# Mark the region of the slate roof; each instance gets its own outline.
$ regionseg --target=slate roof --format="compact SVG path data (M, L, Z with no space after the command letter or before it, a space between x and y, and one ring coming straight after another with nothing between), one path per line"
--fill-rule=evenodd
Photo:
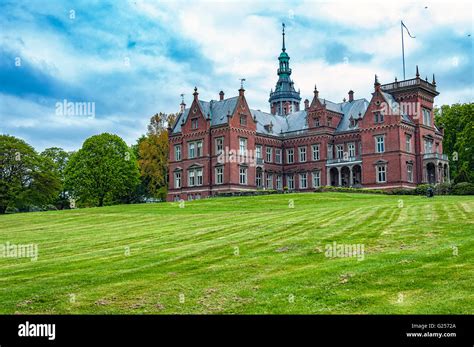
M226 99L221 101L211 100L210 102L199 100L199 103L205 117L210 116L211 120L211 126L223 124L227 122L227 114L232 114L234 111L237 104L238 96ZM174 127L172 133L178 133L181 131L181 127L182 123L186 121L189 115L190 108L187 108L179 117L176 122Z
M303 110L291 113L285 116L276 115L258 110L251 109L252 118L256 118L257 122L257 133L276 136L280 136L286 133L300 131L308 129L307 118L307 112ZM319 99L322 103L325 101L327 109L338 113L342 115L341 120L336 130L336 133L357 129L357 125L353 128L350 127L350 117L359 118L359 112L363 118L369 103L366 99L359 99L349 102L336 103L323 99ZM213 100L209 102L203 101L199 101L201 107L205 115L209 114L211 118L211 126L223 124L227 123L227 114L233 113L237 104L238 96L220 101ZM187 108L178 119L172 133L179 133L181 130L181 123L188 118L189 112ZM272 125L271 133L265 126L271 123Z

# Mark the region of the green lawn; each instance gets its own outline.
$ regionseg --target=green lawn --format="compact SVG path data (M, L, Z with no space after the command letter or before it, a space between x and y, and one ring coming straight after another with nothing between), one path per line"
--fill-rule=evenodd
M333 193L309 193L233 198L220 198L189 202L181 209L177 203L126 205L97 208L0 216L0 244L37 244L39 252L37 262L27 258L0 258L0 313L77 314L86 313L143 314L234 313L389 314L474 314L474 197L460 196L426 197ZM365 253L363 261L353 257L326 257L324 248L335 241L339 244L363 244Z

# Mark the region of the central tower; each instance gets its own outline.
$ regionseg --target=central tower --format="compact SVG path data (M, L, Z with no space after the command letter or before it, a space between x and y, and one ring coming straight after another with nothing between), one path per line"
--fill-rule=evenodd
M272 114L285 115L295 111L299 111L301 98L299 91L297 92L294 87L294 82L290 79L291 69L289 65L290 56L286 53L285 40L285 25L283 22L282 27L282 51L278 57L279 63L279 68L277 71L279 78L276 84L275 91L271 90L269 101Z

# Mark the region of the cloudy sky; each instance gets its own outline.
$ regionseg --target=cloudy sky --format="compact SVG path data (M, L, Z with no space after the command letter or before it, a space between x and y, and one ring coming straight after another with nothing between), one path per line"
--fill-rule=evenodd
M72 1L50 0L36 1L0 0L0 132L23 138L38 150L57 145L70 151L79 148L87 137L102 132L116 133L131 145L145 131L149 117L157 112L178 112L182 92L187 104L191 104L193 88L197 86L202 100L217 99L220 89L229 97L236 95L240 84L239 78L245 78L246 95L252 109L268 110L268 93L277 80L277 57L281 49L281 23L285 21L287 50L291 58L292 77L303 98L310 98L316 83L321 97L340 102L352 88L356 98L370 98L375 73L383 84L403 78L401 54L400 23L402 18L415 40L405 35L405 51L407 79L414 77L416 63L423 78L435 74L440 95L436 105L473 101L473 5L469 2L398 1L394 2L282 2L228 1L224 2L119 0L115 1ZM68 114L57 107L66 100L76 104L86 102L94 111L94 115Z

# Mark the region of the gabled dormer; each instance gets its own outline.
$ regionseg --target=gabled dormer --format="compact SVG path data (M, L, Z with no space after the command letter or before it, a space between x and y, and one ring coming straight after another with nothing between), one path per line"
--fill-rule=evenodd
M314 96L312 101L307 110L307 123L309 128L322 128L324 127L332 129L336 129L343 115L340 105L319 98L319 92L315 84Z
M318 128L324 126L326 123L326 109L325 105L320 102L319 97L319 92L317 89L316 85L315 85L313 98L306 110L307 112L307 123L309 128Z
M187 134L195 132L206 131L210 126L210 114L206 113L198 97L197 87L195 86L193 96L193 101L189 109L183 113L178 121L181 122L181 131L183 134Z
M375 74L374 91L364 116L359 122L359 127L364 128L370 128L383 126L400 123L402 117L403 111L400 105L392 95L382 90L377 76Z
M245 97L245 90L242 86L239 90L239 95L236 103L235 108L232 113L229 113L228 118L228 123L230 127L234 128L238 128L245 129L251 131L256 131L256 121L253 117Z

